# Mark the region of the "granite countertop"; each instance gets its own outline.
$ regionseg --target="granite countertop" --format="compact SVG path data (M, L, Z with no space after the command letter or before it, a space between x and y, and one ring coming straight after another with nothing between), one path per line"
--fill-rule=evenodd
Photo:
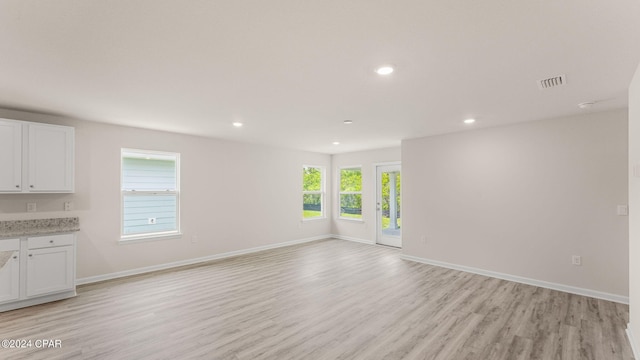
M79 231L79 217L69 217L67 218L53 218L47 219L25 220L0 221L0 238L18 237L25 236L44 235L49 234L69 232Z

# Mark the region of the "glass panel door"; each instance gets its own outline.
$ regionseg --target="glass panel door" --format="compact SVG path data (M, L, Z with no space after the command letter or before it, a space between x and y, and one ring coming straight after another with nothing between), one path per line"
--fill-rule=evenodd
M385 165L377 166L377 200L376 204L377 214L377 238L376 242L379 244L397 247L401 247L401 227L402 223L401 218L401 177L400 164L396 165Z

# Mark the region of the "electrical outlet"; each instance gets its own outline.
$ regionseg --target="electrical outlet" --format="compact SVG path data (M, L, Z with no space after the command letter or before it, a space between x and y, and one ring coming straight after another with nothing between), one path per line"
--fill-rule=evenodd
M577 255L573 255L572 258L572 265L581 266L581 256Z
M155 224L156 224L156 218L148 218L148 224L152 225Z
M72 205L70 201L66 201L65 203L64 201L64 211L71 211L72 209Z
M193 243L197 243L198 241L198 237L195 235L194 234L191 238L191 242Z
M626 205L618 205L617 208L617 215L620 216L628 216L628 206Z
M37 208L36 203L27 203L27 212L36 212L37 210Z

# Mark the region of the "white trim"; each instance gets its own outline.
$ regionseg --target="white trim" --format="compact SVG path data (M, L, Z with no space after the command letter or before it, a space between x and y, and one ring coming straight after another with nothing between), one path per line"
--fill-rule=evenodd
M501 279L540 287L580 295L606 300L624 304L629 304L629 297L587 289L566 285L539 280L487 270L450 263L402 254L399 258L407 260L432 265L452 269L481 275Z
M140 235L130 235L122 236L119 241L119 244L122 245L159 240L182 239L182 233L177 231L170 231L168 232L148 233L144 233Z
M371 245L375 245L375 241L371 240L364 239L352 237L341 235L334 234L330 236L336 239L349 241L361 243Z
M637 347L636 346L635 338L633 334L633 330L630 322L627 325L626 332L628 340L629 341L632 352L634 359L640 359L640 352L639 352Z
M76 280L76 285L80 285L115 279L135 275L173 268L177 267L233 257L272 249L294 245L320 240L331 238L331 235L321 235L313 237L262 246L246 249L211 255L197 258L189 259L168 263L133 269L111 273L81 278Z
M339 216L336 220L343 220L353 222L364 223L364 220L361 218L352 218Z
M165 151L149 150L138 149L128 148L121 148L121 156L129 158L138 158L142 159L149 158L159 160L175 160L175 155L179 153Z
M301 221L302 223L306 222L315 221L323 220L327 220L329 219L325 216L316 216L318 217L306 218L302 218Z
M396 165L401 165L401 161L393 161L389 162L381 162L373 163L374 168L378 166Z

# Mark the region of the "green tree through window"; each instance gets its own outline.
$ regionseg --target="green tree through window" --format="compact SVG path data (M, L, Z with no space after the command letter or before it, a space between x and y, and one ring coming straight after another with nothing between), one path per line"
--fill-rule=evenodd
M303 218L306 219L320 217L324 216L323 200L324 196L323 169L319 167L305 166L303 169Z
M362 219L362 173L361 168L344 168L340 169L340 192L339 196L340 210L340 217L343 218Z
M390 207L389 203L391 199L390 198L390 176L394 176L396 181L396 202L397 206L396 211L397 211L396 216L398 222L393 228L400 228L401 189L401 180L399 172L383 172L382 175L382 216L383 228L389 227L390 215Z

